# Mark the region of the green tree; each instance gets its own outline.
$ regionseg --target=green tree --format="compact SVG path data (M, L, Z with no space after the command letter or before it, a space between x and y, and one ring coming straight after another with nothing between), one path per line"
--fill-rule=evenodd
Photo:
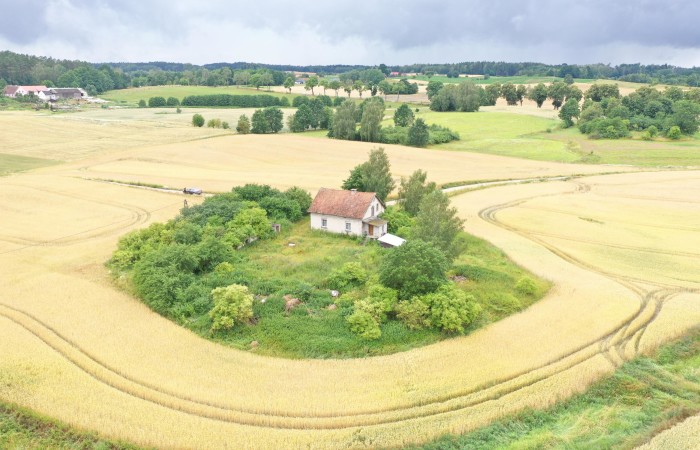
M482 106L495 106L499 97L501 97L501 93L502 85L498 83L493 83L486 86L484 90L484 93L482 101Z
M335 139L353 140L355 139L356 129L356 124L355 120L356 112L356 106L354 102L350 101L346 101L339 107L333 117L331 129L332 135Z
M386 100L386 95L392 92L392 85L389 81L385 79L380 82L377 87L378 90L384 97Z
M436 190L437 186L434 182L426 183L427 177L427 172L419 169L412 173L409 178L402 177L400 183L398 194L398 204L411 216L416 216L420 209L421 202L426 195Z
M552 99L552 104L555 110L559 109L565 101L569 88L564 82L559 81L555 81L549 86L548 91L548 97Z
M360 98L362 98L362 94L363 92L366 88L364 83L360 80L356 80L353 84L353 89L357 91L359 95Z
M429 139L429 132L428 127L422 118L418 118L415 122L410 128L408 132L408 138L407 143L409 146L420 147L424 147L428 145Z
M347 93L348 97L350 97L352 92L354 89L354 85L352 81L353 80L346 80L343 85L343 90Z
M408 105L404 103L396 109L395 113L393 118L395 126L405 127L412 126L414 119L414 113Z
M290 131L295 132L302 132L312 127L313 119L313 114L311 108L306 104L302 104L297 110L297 112L289 117L289 125Z
M324 78L320 78L318 83L323 89L324 96L326 93L327 88L328 90L329 85L329 81L327 78L323 77Z
M680 128L681 132L688 135L692 135L698 131L698 116L700 116L700 105L688 100L680 100L673 103L672 109L673 113L671 117L672 123Z
M277 107L272 106L260 110L256 110L252 117L252 123L251 132L255 134L266 134L279 132L283 127L283 112Z
M540 109L544 102L548 97L548 89L543 83L539 83L535 86L529 90L527 98L535 102Z
M678 126L673 125L669 130L667 134L668 139L676 140L680 139L682 136L682 134L679 126Z
M517 89L515 85L510 82L506 82L508 83L503 84L501 88L501 96L504 97L508 105L511 106L517 105L518 100L517 93Z
M159 107L164 107L167 105L167 101L164 97L160 96L155 96L157 97L151 97L148 102L148 106L152 108Z
M283 85L285 89L287 89L290 94L291 94L291 90L295 83L295 81L293 77L290 76L286 78Z
M361 141L372 142L379 142L381 135L381 123L384 117L385 106L381 98L374 98L365 102L360 123L359 133Z
M443 87L443 83L439 81L429 81L426 87L426 92L429 99L432 99Z
M523 99L526 97L527 93L527 87L524 85L518 85L516 88L516 96L517 100L520 104L521 107L523 103Z
M596 102L600 102L605 98L620 98L619 88L617 84L607 84L609 83L602 84L598 83L594 83L586 92L585 97L590 99Z
M204 117L200 114L194 114L192 118L192 122L193 126L197 127L201 127L205 125L205 121Z
M412 237L431 244L442 252L448 258L453 259L464 250L461 241L458 236L462 230L463 220L458 217L456 208L450 206L450 200L443 192L436 190L426 195L421 202L415 225L412 230Z
M142 99L140 101L139 99L138 106L140 108L146 108L147 106L146 100Z
M338 92L341 87L341 84L339 80L335 79L334 79L330 81L328 87L333 90L335 91L336 97L338 97Z
M577 100L575 101L580 102L583 97L583 93L582 92L577 86L573 85L569 85L567 90L566 97L567 100L572 99Z
M225 330L231 329L234 325L247 321L253 317L253 295L249 293L247 286L233 284L226 287L222 287L212 290L211 295L214 301L214 306L209 315L212 320L212 331Z
M180 102L179 99L176 98L171 96L166 100L166 105L169 107L176 107L180 106Z
M384 258L379 267L379 281L385 286L396 290L400 299L409 299L415 296L434 292L447 281L445 273L449 267L448 261L440 250L430 244L420 240L415 239L408 241L402 245L391 250Z
M304 85L305 90L311 90L313 96L314 94L315 96L314 89L315 87L319 85L319 78L316 76L311 76L306 80L305 87Z
M390 192L394 189L395 183L392 178L390 170L390 163L387 155L381 146L370 151L368 160L361 173L362 179L362 191L367 192L375 192L377 196L381 201L385 201Z
M428 294L418 298L429 307L431 322L433 326L437 327L446 332L460 333L464 333L464 328L474 321L481 311L481 307L475 300L474 296L452 286L444 285L437 292Z
M573 127L574 123L573 119L579 117L580 113L579 104L577 100L572 98L566 101L566 102L559 112L559 117L563 122L564 127L566 128Z
M251 129L251 125L250 121L247 116L244 114L239 117L236 128L236 131L240 134L246 134L250 133Z

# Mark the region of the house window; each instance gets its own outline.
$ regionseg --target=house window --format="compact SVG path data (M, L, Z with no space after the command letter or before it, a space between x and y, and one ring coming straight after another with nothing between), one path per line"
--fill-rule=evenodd
M348 232L352 231L351 230L351 222L346 222L345 225L345 230Z
M373 217L375 214L374 215L375 211L374 206L372 206L371 209L371 216Z
M321 227L323 228L327 228L327 220L326 218L322 218L321 223Z

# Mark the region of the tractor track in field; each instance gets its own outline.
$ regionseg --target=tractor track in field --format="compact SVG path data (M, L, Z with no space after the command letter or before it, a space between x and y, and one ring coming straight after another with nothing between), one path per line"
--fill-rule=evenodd
M639 300L639 307L635 313L607 333L553 358L538 366L473 387L428 399L380 408L361 410L350 413L336 412L302 414L291 412L244 408L225 403L197 399L136 378L101 360L45 322L27 312L0 302L0 314L35 336L76 367L97 381L126 394L163 407L196 416L227 422L266 428L332 430L398 423L466 410L526 389L599 356L605 357L613 367L617 367L627 359L625 352L630 346L635 353L639 351L639 343L648 326L654 321L660 312L664 301L682 292L698 292L669 285L657 284L657 289L647 290L636 284L653 285L647 281L603 271L571 256L534 235L499 222L495 216L498 211L540 196L485 208L478 215L487 222L518 234L544 247L566 261L609 278L634 292ZM589 192L590 186L577 182L577 189L569 194ZM81 200L91 200L74 196Z
M113 235L131 227L147 223L153 212L181 203L179 201L150 211L140 207L120 202L92 198L72 192L64 192L24 185L14 184L7 184L3 186L11 186L23 189L30 189L43 194L48 194L99 205L104 205L128 212L129 217L102 225L77 231L51 239L36 240L4 234L0 234L0 241L22 246L4 251L0 251L0 255L32 247L63 247L86 242L95 239Z

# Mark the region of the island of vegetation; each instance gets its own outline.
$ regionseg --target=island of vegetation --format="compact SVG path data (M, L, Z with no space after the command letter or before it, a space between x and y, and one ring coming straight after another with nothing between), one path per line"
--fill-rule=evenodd
M511 262L499 249L462 231L462 223L446 195L426 180L427 174L419 170L400 183L397 205L389 207L383 216L390 232L408 239L406 243L396 248L383 248L374 241L310 229L305 213L311 203L311 195L296 186L283 192L266 185L249 184L205 199L202 204L184 208L176 218L123 236L109 264L119 283L145 302L153 310L209 339L263 354L295 358L343 358L392 353L466 333L521 310L541 298L550 285ZM370 152L369 160L353 169L343 188L375 192L383 201L394 188L386 155L381 147ZM279 225L280 232L273 231L273 223Z

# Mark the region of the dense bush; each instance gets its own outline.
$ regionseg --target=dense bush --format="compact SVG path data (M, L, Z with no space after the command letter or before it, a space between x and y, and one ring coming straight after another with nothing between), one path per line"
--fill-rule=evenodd
M168 104L167 103L165 98L161 96L157 96L155 97L151 97L148 102L148 106L152 108L157 107L164 107Z
M192 122L193 126L197 127L201 127L204 125L205 121L204 117L200 114L194 114L192 118Z
M251 108L259 108L273 106L285 107L289 106L289 102L287 98L264 94L258 95L240 95L218 94L212 95L197 95L184 97L181 103L182 106L211 107L228 107Z
M433 292L447 281L445 274L449 266L448 262L443 253L432 245L416 239L408 241L388 254L381 263L379 269L379 280L385 286L397 290L401 299L408 299L414 296Z
M214 301L214 308L210 311L209 315L212 321L212 331L232 329L235 324L244 322L253 317L253 297L249 292L247 287L234 284L226 287L220 287L212 290L211 295Z

